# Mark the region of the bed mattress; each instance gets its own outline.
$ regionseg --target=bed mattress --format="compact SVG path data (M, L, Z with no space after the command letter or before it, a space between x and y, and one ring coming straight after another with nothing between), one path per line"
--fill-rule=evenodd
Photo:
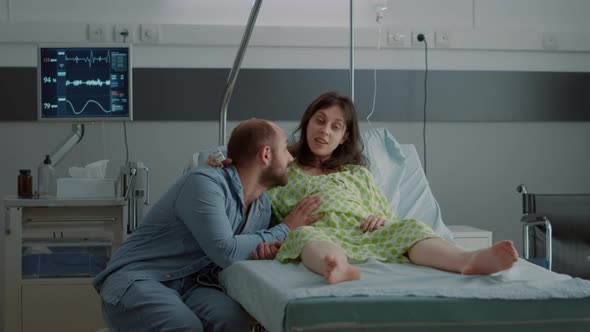
M380 331L454 331L458 330L481 331L510 330L519 331L533 328L537 331L590 330L590 281L551 272L520 259L512 269L490 276L466 276L408 264L388 264L372 261L358 265L362 272L362 280L330 285L325 284L322 277L311 272L299 263L282 264L275 261L247 261L234 264L222 272L221 281L229 295L241 303L246 310L266 328L271 331L357 331L361 330Z

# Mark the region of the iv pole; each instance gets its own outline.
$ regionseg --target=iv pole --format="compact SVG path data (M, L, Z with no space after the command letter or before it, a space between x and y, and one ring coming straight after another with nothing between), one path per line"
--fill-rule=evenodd
M256 0L252 7L245 31L232 68L226 85L221 105L219 129L220 134L219 139L219 145L225 145L226 141L226 129L228 105L232 94L233 94L233 90L241 65L242 60L248 45L250 37L254 27L262 2L262 0Z
M242 60L249 42L250 37L254 27L262 2L262 0L256 0L252 7L245 31L232 68L225 88L220 109L219 134L219 145L225 145L226 141L226 130L228 106L241 65ZM353 0L350 0L350 45L349 49L350 55L350 92L352 101L354 102L354 36L353 13Z

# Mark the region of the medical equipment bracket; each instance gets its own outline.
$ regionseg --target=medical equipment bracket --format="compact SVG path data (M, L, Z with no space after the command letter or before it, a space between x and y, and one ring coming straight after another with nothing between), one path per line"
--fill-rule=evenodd
M126 166L122 166L119 181L120 181L122 198L128 203L128 227L127 232L129 233L133 232L143 218L144 214L144 206L150 205L149 192L149 168L142 162L135 162L129 161Z
M56 167L67 154L72 150L75 145L81 141L84 136L85 129L84 124L72 124L72 131L70 135L56 148L51 152L50 157L53 166Z

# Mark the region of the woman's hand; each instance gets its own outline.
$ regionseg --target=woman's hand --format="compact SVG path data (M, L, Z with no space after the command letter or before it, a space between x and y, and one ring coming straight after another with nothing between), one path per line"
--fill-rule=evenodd
M361 228L363 232L370 232L374 231L383 227L387 224L387 220L373 215L370 215L364 223L360 225L360 229Z
M273 243L260 243L257 248L257 250L256 250L251 253L251 257L256 260L271 260L275 258L277 253L281 246L280 242L277 241Z
M206 162L209 166L214 167L219 167L223 168L223 167L228 165L231 164L232 160L229 158L227 158L220 163L218 162L217 161L214 155L209 155L207 160Z

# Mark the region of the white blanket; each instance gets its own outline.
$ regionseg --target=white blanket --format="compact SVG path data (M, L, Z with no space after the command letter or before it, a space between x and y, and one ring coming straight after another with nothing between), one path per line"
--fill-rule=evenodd
M290 300L301 298L333 296L384 296L388 295L401 296L421 296L490 299L529 299L574 298L590 297L590 281L551 272L521 259L509 270L490 276L466 276L408 264L387 264L375 261L370 261L358 265L362 272L361 280L341 283L334 285L326 285L322 277L311 272L300 263L282 264L276 261L247 261L234 264L222 272L221 281L230 296L242 304L244 308L266 327L272 331L281 331L285 307Z

